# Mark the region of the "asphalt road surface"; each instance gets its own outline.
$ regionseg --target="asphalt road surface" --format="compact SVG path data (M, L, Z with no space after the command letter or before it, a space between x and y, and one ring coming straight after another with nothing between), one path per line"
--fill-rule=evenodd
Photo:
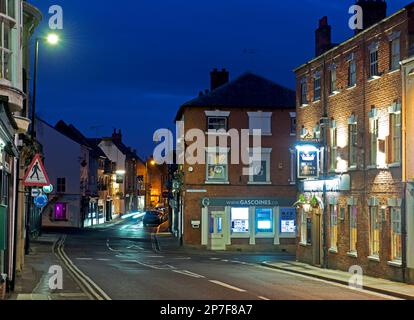
M130 300L289 300L370 300L386 299L389 297L365 291L356 291L344 286L302 276L266 268L259 265L259 262L293 258L283 254L270 256L257 254L200 252L188 253L175 250L157 251L153 235L154 230L143 227L141 218L130 218L109 227L74 231L64 236L61 242L61 250L74 273L84 288L89 289L90 297L95 299Z

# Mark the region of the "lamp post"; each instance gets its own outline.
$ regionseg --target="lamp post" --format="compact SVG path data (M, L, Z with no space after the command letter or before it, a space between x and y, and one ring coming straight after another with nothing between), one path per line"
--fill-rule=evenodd
M149 170L148 165L149 163L152 167L153 166L156 164L155 160L151 160L149 161L147 160L145 165L146 167L145 174L146 172L145 185L145 210L148 210L148 192L150 192L149 187Z
M39 57L39 48L40 40L44 40L45 41L49 44L53 46L57 45L58 44L60 40L58 35L51 33L53 34L49 34L46 38L36 38L35 43L35 53L34 70L33 91L32 109L31 112L31 138L34 139L35 133L35 127L36 107L37 84L38 63Z

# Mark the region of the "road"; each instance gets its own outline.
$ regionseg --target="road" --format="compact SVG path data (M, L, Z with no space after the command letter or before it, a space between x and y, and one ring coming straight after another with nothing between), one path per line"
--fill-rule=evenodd
M144 228L139 218L129 218L108 227L74 231L64 236L58 247L57 252L63 255L65 261L76 276L77 280L93 299L132 300L300 300L371 300L386 299L387 297L365 291L356 291L344 286L262 267L259 263L266 260L288 259L292 258L284 254L268 256L256 254L200 252L188 253L175 250L157 251L152 235L155 230Z

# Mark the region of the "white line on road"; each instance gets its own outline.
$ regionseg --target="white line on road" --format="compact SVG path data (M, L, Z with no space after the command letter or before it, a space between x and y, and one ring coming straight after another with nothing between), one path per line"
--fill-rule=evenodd
M257 297L261 300L270 301L271 299L261 296L259 296Z
M76 258L76 260L90 261L94 259L91 258Z
M235 291L242 292L246 292L246 290L238 288L222 282L221 281L213 280L209 280L209 282L219 285L226 288L231 289Z
M188 276L195 278L201 279L199 278L205 278L204 276L185 270L172 270L173 272Z
M110 259L106 259L100 258L95 260L100 261L104 261L102 262L113 261Z

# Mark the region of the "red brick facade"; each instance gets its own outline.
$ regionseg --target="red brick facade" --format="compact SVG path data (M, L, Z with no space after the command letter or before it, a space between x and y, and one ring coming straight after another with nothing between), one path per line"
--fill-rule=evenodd
M400 105L402 98L402 80L400 68L390 71L391 59L391 39L400 38L400 60L405 59L408 55L410 37L408 32L409 18L408 10L404 9L295 70L297 81L297 115L298 139L302 140L301 133L313 135L315 126L326 115L330 124L335 123L337 132L337 153L339 157L336 173L350 175L350 191L327 193L323 220L326 225L326 241L327 249L331 248L331 226L330 203L337 205L338 219L338 235L337 252L328 249L326 260L328 267L347 271L353 265L361 266L365 274L397 280L403 280L403 264L392 262L391 249L391 206L400 206L403 197L402 162L393 163L391 155L392 143L390 135L390 106ZM382 214L379 226L379 259L371 258L370 241L371 230L369 205L375 205ZM377 111L379 134L379 162L377 167L371 166L371 135L372 127L369 114L374 106ZM357 205L357 254L350 254L350 201ZM357 125L356 144L356 167L349 167L349 120L353 115ZM311 245L298 244L297 249L297 259L310 263L315 263L315 248ZM370 79L370 48L374 43L378 44L378 77ZM321 100L314 102L314 76L316 72L321 72ZM352 58L356 64L356 85L349 88L349 65ZM336 65L336 93L330 94L331 70ZM305 80L308 88L307 105L302 105L301 92L301 85ZM326 131L328 149L332 142L328 124ZM328 176L335 176L335 170L329 170ZM345 213L343 219L338 216L341 209ZM329 163L331 156L328 151L325 158ZM298 243L303 242L299 228ZM298 221L302 218L299 212ZM331 169L331 163L326 166Z

